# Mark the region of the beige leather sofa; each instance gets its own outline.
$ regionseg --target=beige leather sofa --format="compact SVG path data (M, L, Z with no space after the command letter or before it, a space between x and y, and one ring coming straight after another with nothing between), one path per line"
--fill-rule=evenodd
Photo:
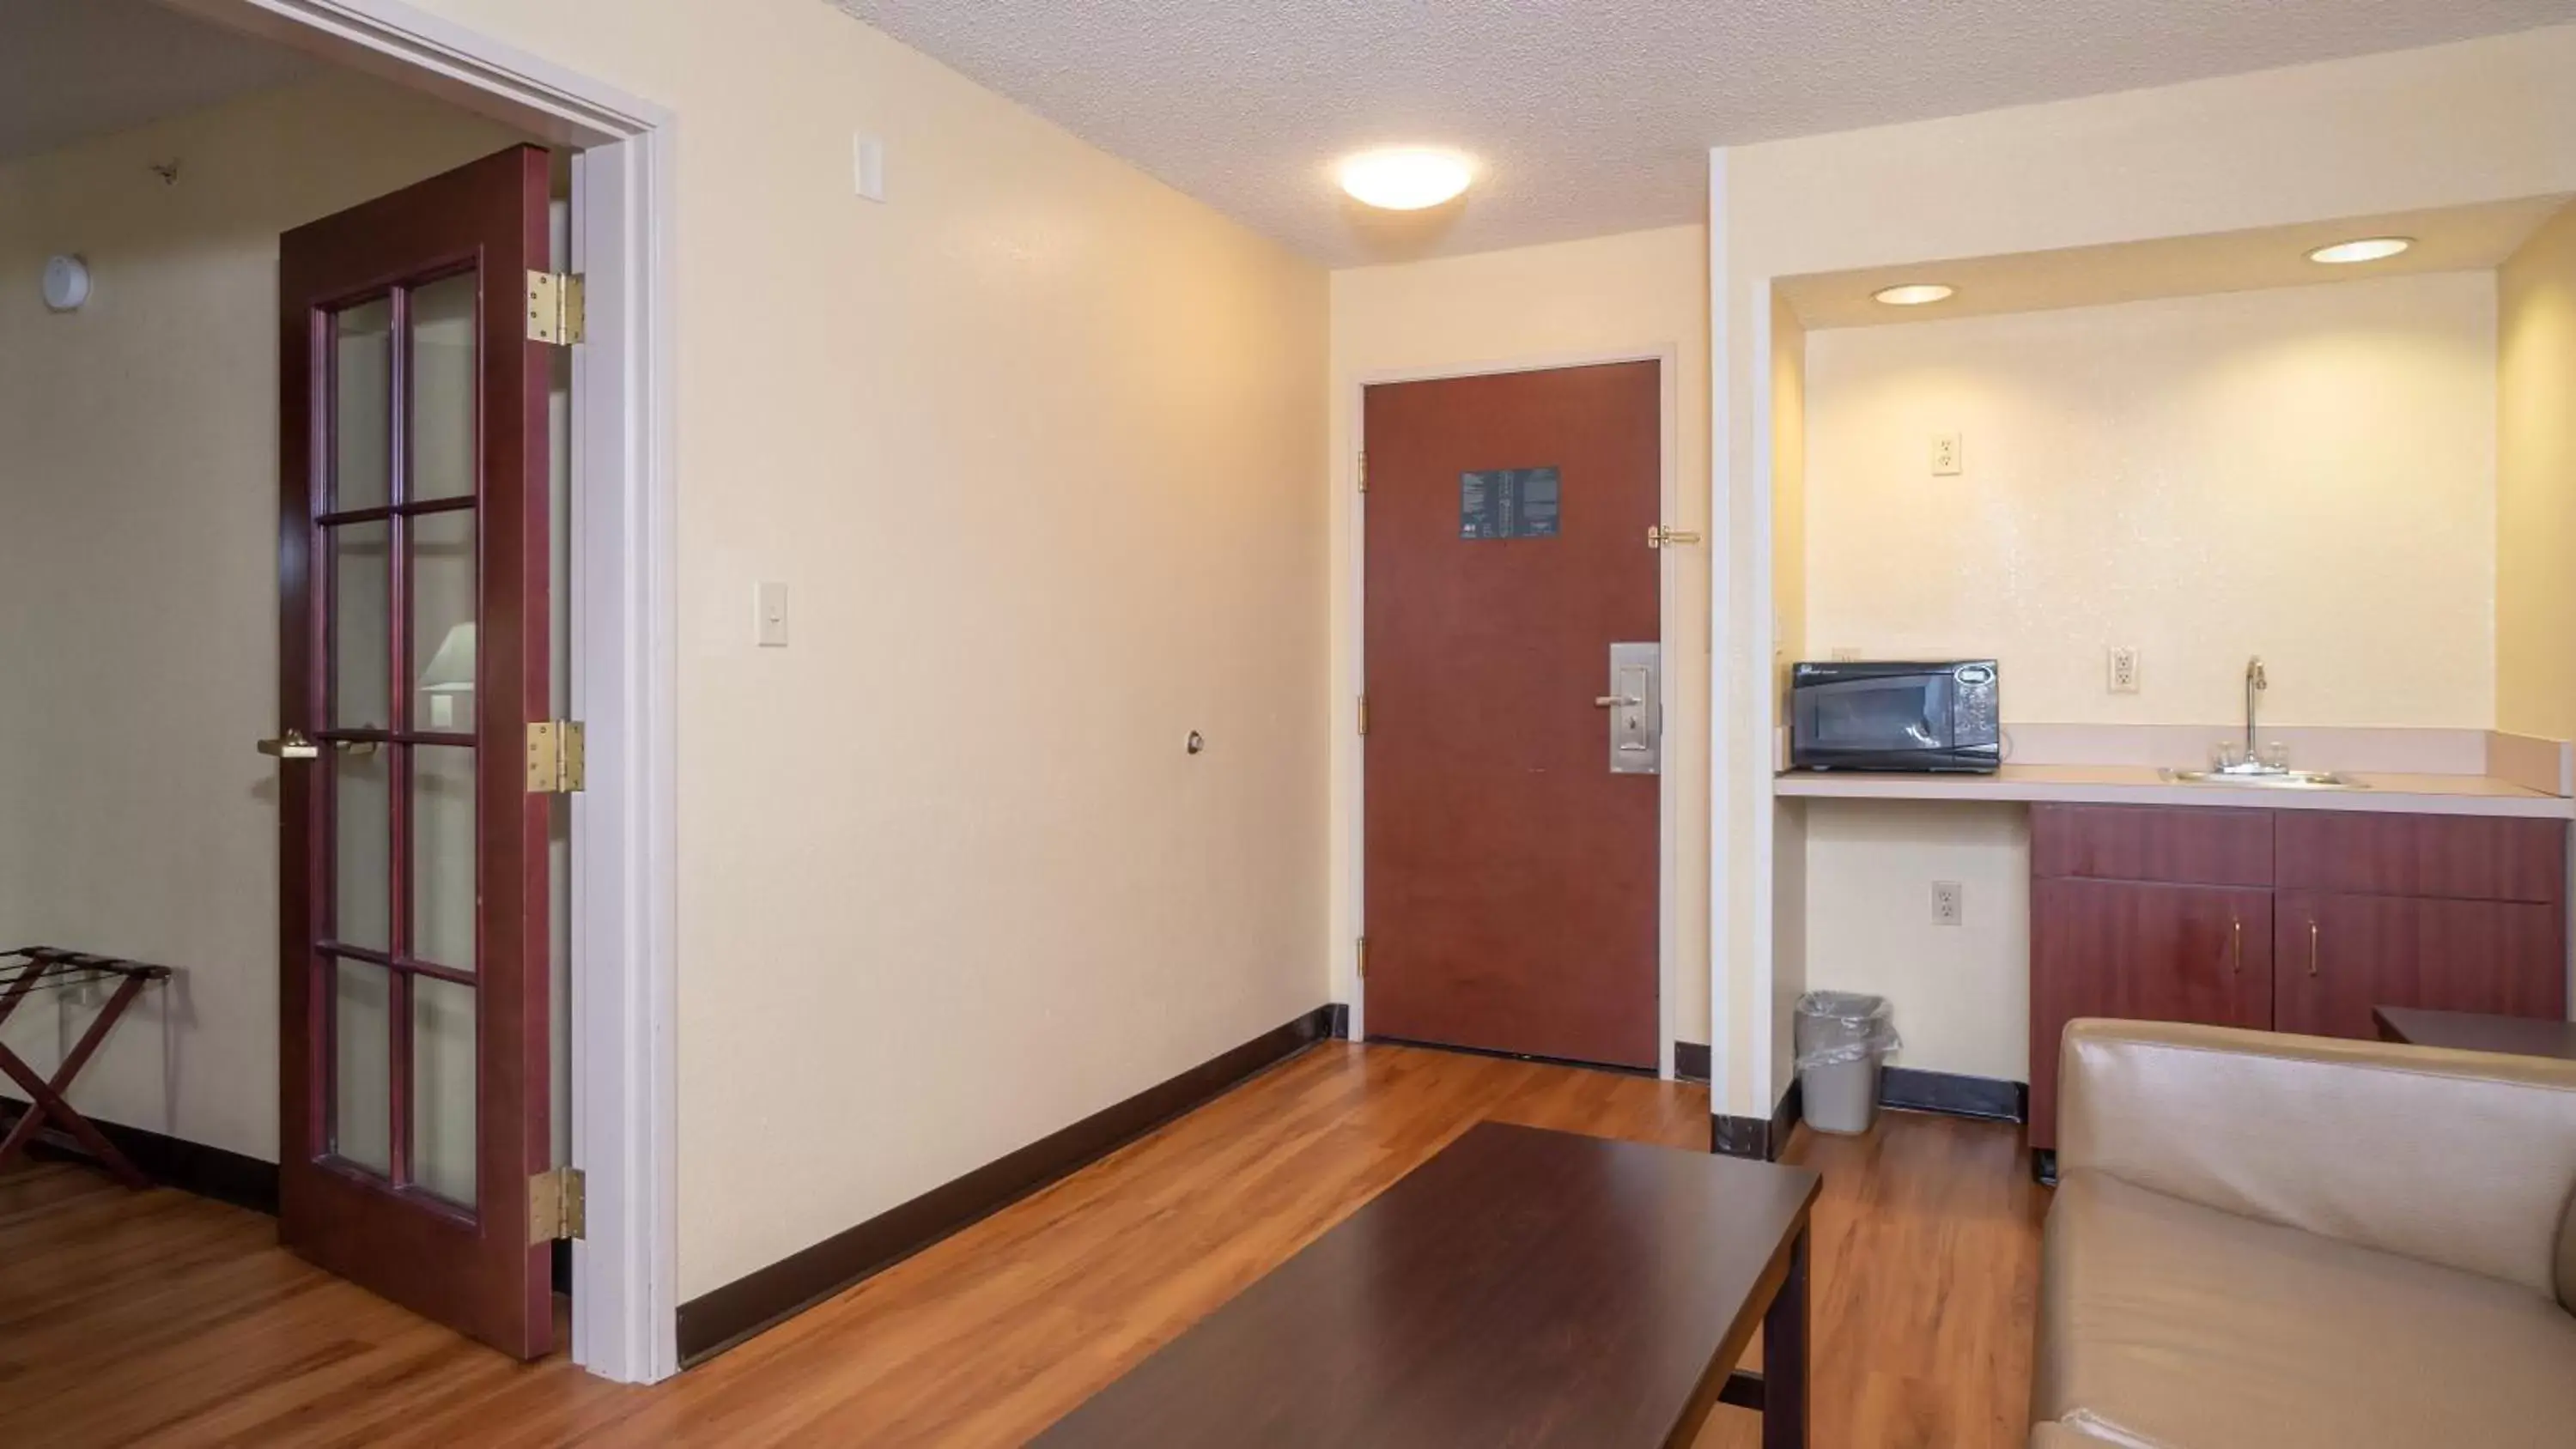
M2064 1037L2058 1188L2046 1224L2033 1407L2032 1449L2097 1449L2104 1444L2172 1449L2364 1449L2368 1446L2576 1446L2576 1063L2178 1025L2078 1020Z

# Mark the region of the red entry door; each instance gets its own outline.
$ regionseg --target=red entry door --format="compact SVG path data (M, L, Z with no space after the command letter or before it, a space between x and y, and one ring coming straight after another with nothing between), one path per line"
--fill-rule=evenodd
M1371 1036L1651 1069L1658 1064L1658 671L1639 670L1659 652L1659 571L1647 537L1659 519L1662 432L1659 363L1640 362L1369 387L1365 396L1365 1012Z
M527 272L548 264L549 154L521 146L288 233L281 240L281 756L281 1240L314 1263L513 1355L533 1358L553 1346L549 1244L531 1242L531 1183L550 1160L548 795L528 793L526 725L546 716L549 697L548 356L527 338Z

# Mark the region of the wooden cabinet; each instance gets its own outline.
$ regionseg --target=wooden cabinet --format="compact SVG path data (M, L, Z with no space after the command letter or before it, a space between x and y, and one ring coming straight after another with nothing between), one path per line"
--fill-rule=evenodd
M2351 812L2039 804L2032 809L2031 1145L2054 1152L2058 1050L2066 1022L2087 1016L2231 1025L2364 1039L2375 1036L2371 1008L2384 1004L2564 1019L2567 983L2564 911L2567 826L2551 820Z
M2055 1110L2054 1048L2069 1020L2093 1016L2259 1027L2271 1022L2275 947L2272 894L2269 889L2146 882L2042 878L2033 880L2031 917L2033 1057L2031 1104L2034 1144L2053 1147ZM2048 1069L2041 1068L2043 1043L2048 1049Z
M2278 963L2271 1026L2283 1032L2363 1039L2376 1037L2371 1010L2381 1005L2562 1018L2566 969L2557 908L2554 904L2283 891L2277 898L2275 959Z

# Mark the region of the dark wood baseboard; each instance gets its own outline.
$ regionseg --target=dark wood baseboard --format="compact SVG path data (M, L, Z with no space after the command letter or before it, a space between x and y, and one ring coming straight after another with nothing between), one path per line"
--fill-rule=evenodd
M90 1122L154 1183L274 1216L278 1207L278 1165L224 1149L93 1117ZM67 1137L48 1127L30 1148L31 1155L66 1161L89 1160ZM0 1135L29 1107L23 1099L0 1095Z
M1793 1079L1768 1119L1712 1114L1712 1153L1765 1161L1777 1161L1803 1114L1801 1083Z
M1680 1080L1706 1084L1710 1079L1712 1056L1709 1044L1681 1041L1676 1041L1673 1048L1675 1077Z
M2018 1123L2028 1122L2028 1084L2020 1082L1890 1066L1882 1070L1879 1100L1887 1108Z
M1326 1036L1338 1040L1350 1040L1349 1020L1350 1009L1346 1003L1332 1003L1323 1009L1328 1013Z
M1347 1025L1346 1008L1328 1004L856 1226L681 1304L677 1316L678 1351L683 1366L698 1363L774 1326L1111 1152L1119 1146L1212 1099L1333 1033L1337 1020Z

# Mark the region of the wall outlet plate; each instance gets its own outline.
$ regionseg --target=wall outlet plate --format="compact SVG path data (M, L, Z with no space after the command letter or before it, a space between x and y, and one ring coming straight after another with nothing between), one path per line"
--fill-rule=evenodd
M1963 439L1961 434L1953 432L1937 435L1933 438L1930 453L1930 471L1935 476L1955 476L1963 472Z
M1937 881L1933 883L1933 923L1942 926L1960 926L1963 919L1963 896L1961 882Z
M2106 683L2108 692L2114 694L2136 694L2140 692L2140 652L2133 646L2112 646L2106 652Z

